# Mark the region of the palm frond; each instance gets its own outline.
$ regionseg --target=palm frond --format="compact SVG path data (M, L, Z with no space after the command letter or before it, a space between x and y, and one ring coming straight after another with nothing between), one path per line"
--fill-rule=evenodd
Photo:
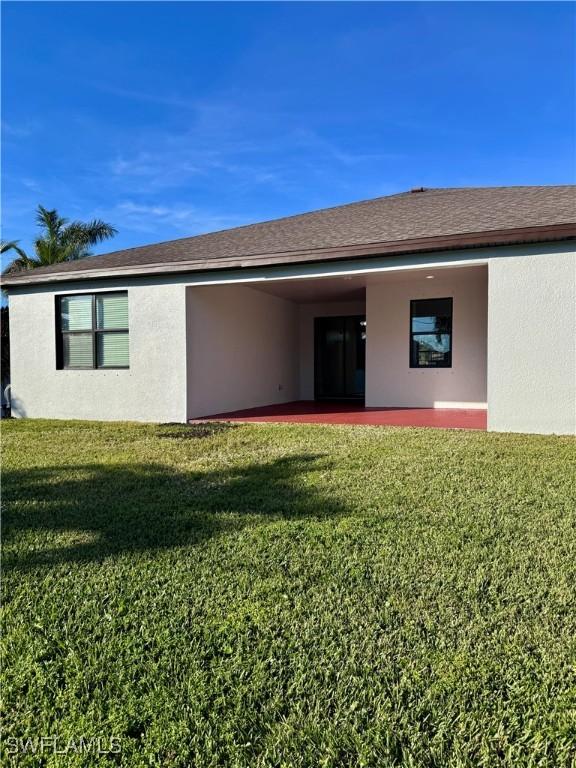
M72 261L89 255L84 245L74 242L66 243L38 238L35 243L35 250L39 265L44 266L62 263L68 261Z
M58 238L64 226L67 224L68 220L60 216L56 210L57 209L50 210L46 209L42 205L38 205L36 216L36 221L39 227L45 230L48 237L54 239Z
M0 253L3 254L13 251L17 254L16 258L5 267L1 274L9 274L33 268L39 264L34 259L30 258L18 244L19 241L0 241Z
M3 275L13 274L19 272L33 269L42 265L38 260L29 257L24 253L12 261L2 272Z
M96 244L112 237L118 232L112 225L98 219L86 223L76 221L67 226L62 235L63 241L81 243L87 246Z
M18 246L19 240L13 241L0 241L0 254L3 254L12 250L16 252L19 257L25 257L26 255L24 250Z
M87 223L76 221L69 223L67 219L59 215L56 209L50 210L39 205L36 212L36 222L41 229L41 233L34 241L34 257L29 257L18 245L18 241L12 241L0 244L2 253L14 250L17 256L5 270L4 274L81 259L91 255L88 247L114 236L117 231L113 226L99 219L95 219Z

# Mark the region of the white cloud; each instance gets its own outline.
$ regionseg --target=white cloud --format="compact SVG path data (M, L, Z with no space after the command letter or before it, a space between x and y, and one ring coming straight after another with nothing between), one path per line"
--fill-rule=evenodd
M322 177L336 187L345 188L350 177L361 171L373 172L374 168L398 160L398 155L363 147L350 147L324 137L317 132L287 125L280 130L265 117L259 123L258 116L224 104L202 105L198 120L188 129L179 133L163 133L143 130L140 136L134 138L132 149L119 152L99 171L101 175L110 175L124 195L138 195L145 180L147 192L159 192L171 188L186 188L191 182L208 186L224 184L241 192L263 186L280 193L301 191L312 180Z
M2 133L4 137L17 138L25 138L31 136L36 131L37 127L36 123L29 121L18 125L2 120L1 127Z
M124 99L156 104L163 106L168 106L186 109L196 109L195 103L177 94L149 93L137 90L126 89L107 84L96 83L94 87L103 92Z
M94 215L114 222L118 228L149 233L162 233L167 239L175 234L192 235L205 233L249 223L245 217L232 214L226 215L206 210L184 203L176 203L169 205L148 204L127 200L123 200L111 208L105 210L99 209Z
M41 187L40 183L35 179L26 177L22 177L20 180L23 186L28 189L32 191L39 191Z
M179 182L185 175L202 173L204 169L199 165L185 161L173 167L167 166L168 157L160 153L141 152L129 158L119 156L109 163L109 167L113 176L124 177L163 177L165 185L169 178Z

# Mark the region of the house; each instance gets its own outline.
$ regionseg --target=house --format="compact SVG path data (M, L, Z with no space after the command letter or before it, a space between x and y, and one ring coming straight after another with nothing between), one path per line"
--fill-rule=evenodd
M218 413L301 400L346 399L373 408L487 409L488 430L572 434L576 433L576 188L572 186L421 189L248 226L136 248L7 276L3 283L10 296L13 416L179 422Z

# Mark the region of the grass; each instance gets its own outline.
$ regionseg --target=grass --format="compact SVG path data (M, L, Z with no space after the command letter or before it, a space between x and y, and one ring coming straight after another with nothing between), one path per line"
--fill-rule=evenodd
M569 438L408 429L274 425L185 427L73 422L23 421L3 425L4 558L3 633L4 765L300 768L508 766L576 766L576 442ZM57 735L59 747L71 740L118 737L121 753L10 754L11 739Z

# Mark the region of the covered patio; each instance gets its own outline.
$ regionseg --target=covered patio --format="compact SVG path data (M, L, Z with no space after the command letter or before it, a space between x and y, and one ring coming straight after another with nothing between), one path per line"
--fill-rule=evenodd
M472 429L486 429L487 387L487 271L484 265L417 268L362 274L189 287L187 316L188 416L189 421L209 420L378 425Z
M427 427L447 429L462 429L487 430L487 413L485 409L398 408L385 408L365 407L361 404L348 401L296 401L291 402L217 414L200 419L191 420L190 424L208 421L222 421L242 423L300 423L416 427Z

